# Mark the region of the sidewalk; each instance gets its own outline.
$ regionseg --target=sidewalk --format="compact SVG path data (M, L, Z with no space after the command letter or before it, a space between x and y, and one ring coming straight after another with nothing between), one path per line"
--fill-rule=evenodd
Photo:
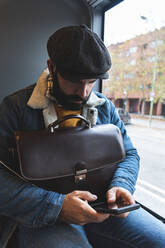
M160 129L164 129L165 131L165 118L161 117L154 116L152 117L151 126L150 123L150 117L148 116L142 116L135 114L131 114L131 123L134 125L149 127L154 128Z

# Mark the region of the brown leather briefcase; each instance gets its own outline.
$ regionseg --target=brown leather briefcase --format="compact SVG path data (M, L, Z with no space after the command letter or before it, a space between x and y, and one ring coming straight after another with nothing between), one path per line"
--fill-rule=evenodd
M99 199L103 199L112 179L117 164L125 158L125 152L122 135L119 128L112 124L97 125L90 128L90 123L82 116L69 115L64 118L49 125L48 129L29 131L18 131L15 133L21 174L26 179L43 188L65 194L75 190L87 190L97 195ZM86 125L66 128L57 128L57 125L70 118L78 118Z

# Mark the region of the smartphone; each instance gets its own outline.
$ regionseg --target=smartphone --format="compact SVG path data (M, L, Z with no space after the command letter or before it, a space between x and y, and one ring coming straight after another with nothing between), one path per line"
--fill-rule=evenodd
M140 204L136 203L131 205L124 206L120 208L112 209L108 208L108 206L106 202L98 202L100 203L95 203L91 204L92 208L94 208L97 212L102 213L107 213L115 215L118 215L123 213L132 211L140 208Z

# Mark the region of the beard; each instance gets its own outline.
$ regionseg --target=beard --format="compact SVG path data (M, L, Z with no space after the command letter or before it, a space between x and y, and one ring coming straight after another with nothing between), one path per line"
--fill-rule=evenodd
M61 105L65 110L81 110L83 106L87 101L88 100L90 95L89 96L85 98L81 98L80 96L76 95L68 95L64 93L60 87L58 82L57 73L53 73L53 95L55 96L57 103ZM77 101L81 101L81 104L79 103L74 102Z

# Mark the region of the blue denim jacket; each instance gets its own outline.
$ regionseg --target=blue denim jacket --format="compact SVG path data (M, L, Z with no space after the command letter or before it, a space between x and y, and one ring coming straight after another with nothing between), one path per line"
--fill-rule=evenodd
M46 226L55 224L63 204L65 196L55 192L47 191L21 179L4 167L5 164L17 172L18 172L17 162L14 153L15 146L14 137L14 131L23 129L26 130L35 130L44 128L44 123L42 109L33 109L26 104L33 91L34 86L31 86L9 96L4 99L0 106L0 179L1 183L0 192L0 247L6 247L8 241L16 227L17 223L20 223L25 226L32 228ZM114 104L101 94L97 92L96 95L101 98L105 99L105 103L97 107L98 113L97 124L112 123L119 127L123 136L126 153L126 157L125 160L119 163L110 186L119 186L129 190L132 194L134 191L139 168L139 157L128 136L124 125L115 110Z

